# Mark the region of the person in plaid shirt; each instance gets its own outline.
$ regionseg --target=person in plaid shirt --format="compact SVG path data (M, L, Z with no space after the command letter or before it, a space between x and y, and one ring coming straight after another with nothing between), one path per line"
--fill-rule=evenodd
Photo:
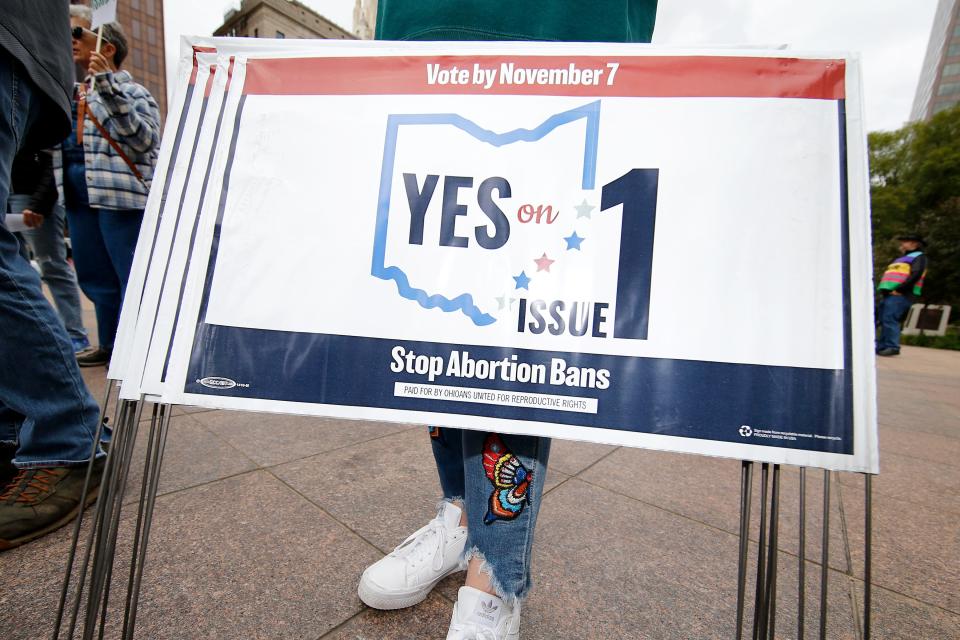
M90 30L90 8L80 5L71 5L71 18L74 62L88 73L85 82L78 85L73 106L73 133L61 145L63 191L71 237L74 261L80 288L95 304L99 346L79 353L77 359L80 366L98 366L109 362L124 294L160 143L160 118L158 105L147 89L134 81L129 72L120 68L128 52L126 37L117 23L104 25L100 51L96 52L97 34Z

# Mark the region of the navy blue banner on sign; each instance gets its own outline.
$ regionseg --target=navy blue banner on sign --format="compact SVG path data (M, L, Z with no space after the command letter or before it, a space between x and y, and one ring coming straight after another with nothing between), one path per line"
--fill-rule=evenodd
M562 411L562 423L590 427L847 454L852 452L852 435L843 400L847 377L843 371L510 349L313 334L203 325L196 336L201 348L194 351L185 392L297 402L487 416L493 418L551 422L558 421L558 411L530 406L503 406L440 398L395 397L395 383L446 385L514 392L559 395L573 400L597 399L596 414ZM541 373L545 382L518 382L525 377L519 368L522 363ZM804 403L810 397L838 399L835 403ZM437 363L442 372L431 377L430 363ZM562 367L563 383L551 382ZM390 369L399 356L401 372ZM446 375L452 364L461 375ZM425 363L423 375L415 372L419 363ZM477 379L477 371L486 371L485 379ZM473 377L463 375L472 366Z

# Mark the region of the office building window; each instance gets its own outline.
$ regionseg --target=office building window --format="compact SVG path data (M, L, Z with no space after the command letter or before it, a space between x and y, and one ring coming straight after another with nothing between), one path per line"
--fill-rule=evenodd
M944 102L938 103L934 106L933 110L933 114L938 113L953 107L957 105L956 100L951 102Z
M941 84L938 93L939 96L944 96L960 94L960 82L953 83L947 83Z
M141 37L141 23L137 18L133 18L131 24L131 33L134 40L139 40Z
M948 50L948 57L952 57L960 55L960 43L955 43L950 46Z
M147 40L148 44L152 46L156 46L157 42L157 35L156 28L148 24L147 29Z
M942 73L943 77L951 76L960 75L960 63L952 63L944 66Z
M286 37L284 33L280 31L276 31L276 35L275 37L279 39L283 39Z
M144 0L146 13L150 16L156 16L156 9L155 0Z

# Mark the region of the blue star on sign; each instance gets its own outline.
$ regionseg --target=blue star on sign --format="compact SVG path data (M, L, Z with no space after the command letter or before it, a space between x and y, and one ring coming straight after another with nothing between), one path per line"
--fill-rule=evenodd
M564 238L567 244L567 250L574 250L572 249L581 250L580 246L585 238L579 236L574 231L572 235Z
M512 276L516 283L515 289L521 289L521 288L529 290L528 286L531 280L525 273L526 272L522 271L518 276Z

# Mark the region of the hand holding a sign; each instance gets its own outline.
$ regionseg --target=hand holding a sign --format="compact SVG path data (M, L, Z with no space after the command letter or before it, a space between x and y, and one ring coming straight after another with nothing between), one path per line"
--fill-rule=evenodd
M115 48L111 43L105 41L101 47L101 52L91 51L89 61L88 74L92 76L104 73L116 71L111 61Z

